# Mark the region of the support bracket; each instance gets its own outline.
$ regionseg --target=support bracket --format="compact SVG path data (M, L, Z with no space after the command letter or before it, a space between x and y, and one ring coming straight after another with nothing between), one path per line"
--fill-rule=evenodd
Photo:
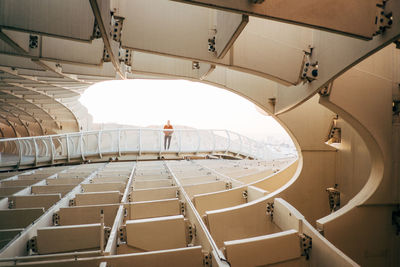
M209 267L212 266L212 253L210 252L203 252L203 266Z
M272 202L267 202L266 210L266 214L269 216L271 216L271 220L273 219L274 207L274 203Z
M52 217L52 221L54 226L58 226L60 221L60 215L58 213L54 213Z
M186 212L186 206L185 202L181 201L180 202L180 213L185 216Z
M34 254L38 252L37 247L37 237L36 236L32 237L32 238L28 240L27 247L28 254L30 255Z
M126 243L127 241L126 226L127 225L122 225L121 227L120 225L119 232L119 239L120 243Z
M309 236L303 233L304 234L300 234L300 245L302 253L301 255L306 257L306 260L309 260L310 256L310 251L312 248L312 238Z

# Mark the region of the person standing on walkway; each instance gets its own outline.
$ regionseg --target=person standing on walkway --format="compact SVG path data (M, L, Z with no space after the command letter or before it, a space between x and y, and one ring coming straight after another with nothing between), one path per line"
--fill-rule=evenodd
M173 132L173 126L171 125L169 120L168 120L166 125L164 125L164 143L164 149L166 150L170 148L170 145Z

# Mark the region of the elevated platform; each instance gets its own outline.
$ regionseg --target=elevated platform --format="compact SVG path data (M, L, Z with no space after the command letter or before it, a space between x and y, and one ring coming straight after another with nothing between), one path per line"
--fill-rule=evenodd
M150 160L165 159L176 160L188 158L196 159L207 158L246 159L270 159L279 157L278 153L273 153L266 145L239 134L225 130L191 130L175 129L170 146L167 150L164 146L164 134L162 129L135 128L131 129L125 129L106 130L33 137L0 139L0 170L10 170L44 166L90 162L126 161L137 160Z

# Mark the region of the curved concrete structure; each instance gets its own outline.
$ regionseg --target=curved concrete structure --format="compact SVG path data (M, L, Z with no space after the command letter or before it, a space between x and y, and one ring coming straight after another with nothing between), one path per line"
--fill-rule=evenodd
M177 1L155 0L23 1L1 0L0 5L0 73L1 81L0 132L3 137L16 137L68 132L90 129L90 119L75 99L91 84L110 79L149 78L185 79L204 82L233 92L244 97L278 120L291 136L299 153L297 167L275 185L255 176L233 177L214 170L236 188L247 187L247 193L258 198L244 204L241 190L220 191L221 184L204 177L203 186L188 187L175 176L172 189L137 191L138 196L161 192L166 196L179 189L184 193L178 198L186 204L187 214L175 214L155 220L133 219L123 222L114 220L106 250L110 255L117 253L115 236L119 227L127 233L126 252L136 253L125 257L82 253L95 266L122 264L128 260L153 263L159 260L183 266L207 263L211 254L215 265L224 265L226 260L237 266L276 264L285 260L288 265L341 266L359 264L365 266L398 266L400 262L399 159L399 122L400 83L399 70L400 4L397 0L379 1L304 1L297 3L290 1L227 1L221 0ZM129 231L166 225L175 231L177 225L183 229L188 220L196 227L198 239L185 241L193 247L182 250L183 238L161 250L143 241L129 238ZM50 213L44 213L44 217L20 238L0 255L8 257L27 254L16 249L24 246L26 241L37 234L39 227L49 226ZM314 240L311 254L302 259L291 245L295 239L304 234ZM271 250L270 242L289 250L281 255L276 251L259 262L243 261L234 256L242 252L252 258L260 256L257 249ZM198 196L194 193L207 186L221 192ZM274 205L277 215L271 220L264 213ZM120 204L115 218L122 218L124 212ZM39 240L53 229L40 230ZM89 225L88 231L96 231L103 226ZM124 199L116 202L127 203L129 185ZM166 167L169 173L176 173L168 163ZM170 262L173 255L183 262ZM207 203L196 211L202 200ZM60 200L64 204L69 201L68 197ZM44 256L51 266L52 258ZM211 253L203 257L201 250ZM220 201L206 202L214 197ZM158 188L164 181L155 182ZM185 179L199 179L194 176Z

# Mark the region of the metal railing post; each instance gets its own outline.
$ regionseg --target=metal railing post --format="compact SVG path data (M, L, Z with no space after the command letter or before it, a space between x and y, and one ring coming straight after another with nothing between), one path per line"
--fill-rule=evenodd
M241 153L242 153L242 143L243 145L242 138L242 137L239 133L238 135L240 142L240 146L238 151L237 152L236 156L240 155L238 154Z
M47 157L49 153L48 145L47 144L43 138L41 140L43 143L45 147L45 156Z
M80 144L81 156L82 160L85 160L84 154L83 141L83 132L81 132L80 135Z
M18 168L21 164L22 160L22 152L20 140L17 140L19 153L19 159L17 164Z
M55 152L55 149L53 141L51 136L49 137L51 149L51 161L52 165L54 163L55 155L54 156Z
M228 153L230 146L231 138L230 140L230 135L228 130L225 130L226 133L228 137L228 143L225 153L226 155Z
M122 130L118 129L118 138L117 142L118 146L118 155L120 158L121 154L121 149L120 145L121 141L120 143L121 135L121 131Z
M160 145L159 155L161 155L162 149L162 131L164 130L159 130L159 135L160 143L159 141Z
M179 147L178 153L180 153L182 150L182 131L180 130L178 131L179 135L178 141Z
M216 145L215 134L213 130L209 131L212 133L213 143L213 150L212 148L213 155L215 153Z
M100 158L102 158L101 147L101 141L102 131L99 131L98 136L98 153Z
M141 151L142 147L141 142L142 136L141 138L142 133L141 128L139 128L138 141L138 155L141 156Z
M200 131L198 130L197 129L198 141L197 152L195 153L199 153L201 141Z
M67 133L66 135L66 141L67 155L67 162L70 162L70 153L69 138Z
M34 165L36 166L38 162L38 147L36 142L36 138L33 138L34 148L35 158Z

